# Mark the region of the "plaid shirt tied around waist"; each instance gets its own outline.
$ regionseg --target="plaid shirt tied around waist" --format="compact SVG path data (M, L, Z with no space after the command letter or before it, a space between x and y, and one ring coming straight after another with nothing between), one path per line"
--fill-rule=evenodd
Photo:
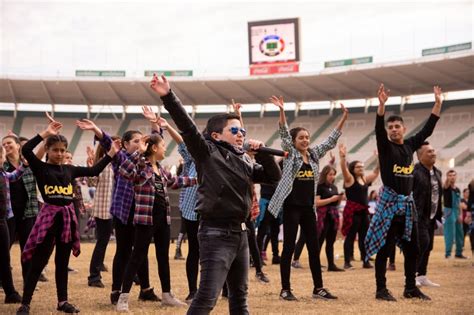
M339 214L338 207L336 206L320 206L322 207L317 207L317 231L318 237L320 237L324 228L324 223L326 215L330 215L334 221L334 229L337 230L339 226Z
M343 224L341 230L342 234L345 236L348 234L353 222L353 217L355 213L364 212L368 213L368 206L365 206L359 203L355 202L351 200L347 200L343 211Z
M401 240L411 241L411 236L415 214L415 204L412 194L407 196L398 194L388 186L382 186L379 193L380 198L379 199L376 206L376 211L370 223L368 231L365 240L365 246L367 255L365 259L366 260L375 254L385 245L387 234L392 222L394 215L405 216L405 226L403 235L401 239L397 239L397 245L401 248Z

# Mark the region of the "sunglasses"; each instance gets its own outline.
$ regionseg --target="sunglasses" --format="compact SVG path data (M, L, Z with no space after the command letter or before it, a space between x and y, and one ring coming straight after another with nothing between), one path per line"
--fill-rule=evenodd
M240 131L244 138L246 135L246 130L244 128L234 127L230 127L229 130L233 135L237 135L239 131Z

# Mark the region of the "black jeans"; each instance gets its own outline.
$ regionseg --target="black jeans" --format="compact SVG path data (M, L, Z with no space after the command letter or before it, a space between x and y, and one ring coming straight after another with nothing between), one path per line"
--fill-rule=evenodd
M1 280L4 292L6 297L16 292L13 281L12 277L12 273L10 267L10 245L9 232L6 219L0 219L0 272Z
M61 236L63 229L63 218L62 213L59 212L54 218L54 222L48 231L42 243L38 244L31 259L31 269L27 277L24 288L22 304L28 305L31 303L32 297L40 275L48 261L56 243L55 260L55 277L58 302L68 301L68 265L72 247L72 242L68 243L63 243L61 240ZM73 222L71 222L71 228L76 229Z
M358 242L360 253L361 260L364 260L366 257L366 252L364 242L367 232L369 225L369 220L368 215L365 211L355 212L353 216L352 224L348 233L345 238L344 245L344 255L345 263L350 263L350 259L354 254L354 243L356 235L358 234Z
M140 225L138 223L135 227L135 237L132 254L126 268L121 291L123 293L129 293L133 282L133 279L139 268L147 258L149 246L153 237L154 241L156 256L158 264L158 271L162 288L162 292L171 292L169 257L170 235L170 227L167 223L166 218L166 209L159 209L153 217L153 225Z
M13 244L18 236L19 243L20 247L20 252L22 252L27 240L36 220L36 217L23 219L23 218L13 217L7 220L9 230L10 248ZM31 268L31 260L26 262L21 262L23 282L24 284L28 274Z
M96 217L95 219L96 225L95 231L96 235L96 242L91 259L89 271L90 274L88 278L89 283L92 282L101 280L101 269L103 265L106 251L110 238L112 231L112 219L100 219Z
M115 231L116 241L116 250L113 262L113 267L112 276L113 280L112 285L112 291L119 291L122 286L125 270L132 253L135 235L135 228L133 225L132 220L129 220L128 224L123 224L120 220L113 216L113 223ZM148 260L147 256L137 272L140 282L141 289L146 289L150 287L149 279Z
M248 314L248 305L247 301L248 289L248 276L249 260L248 237L246 231L234 232L229 229L212 227L206 222L201 222L198 236L200 251L200 258L201 274L199 288L195 297L192 302L187 314L209 314L214 307L225 282L227 282L229 293L229 312L231 315L236 314Z
M279 242L278 237L279 233L280 225L279 219L274 217L270 212L266 211L266 209L260 209L260 211L265 211L264 218L260 224L257 234L257 244L260 252L264 251L264 239L270 229L270 237L273 255L273 257L277 257L279 255L278 242Z
M296 238L299 224L301 227L301 233L305 236L309 258L310 267L313 280L314 288L322 288L323 284L321 271L320 256L319 258L320 250L318 242L315 213L312 207L305 207L289 205L285 204L283 208L283 220L284 232L283 249L281 259L280 268L282 288L287 290L291 289L290 281L291 261L295 247Z
M185 226L188 238L188 254L186 260L186 271L188 283L189 292L197 292L197 283L199 268L199 246L198 237L199 221L192 221L182 218L182 221Z
M302 232L300 235L295 245L295 249L293 259L295 260L299 260L300 257L303 250L304 246L306 242L305 238Z
M325 240L326 242L325 250L326 254L328 263L328 267L334 266L334 244L336 239L337 233L337 227L335 226L335 222L331 215L327 213L324 220L324 225L319 240L319 246L321 249Z
M254 221L248 219L246 222L248 237L249 251L253 261L257 273L262 271L262 262L260 252L257 243L256 239L255 226Z
M432 251L434 242L434 232L436 224L436 220L434 218L429 224L425 224L419 223L418 226L419 250L420 248L419 254L417 257L417 272L418 276L425 276L427 273L427 268L429 260L430 252Z
M384 245L377 254L375 262L375 270L377 290L386 289L386 269L387 259L391 253L389 252L394 248L397 238L401 238L404 232L405 224L405 216L395 216L392 220L391 225L387 233L386 241ZM412 230L411 239L409 242L404 240L401 241L402 249L405 259L404 263L405 275L405 288L409 290L416 288L416 283L415 279L417 266L418 242L417 224L414 222Z

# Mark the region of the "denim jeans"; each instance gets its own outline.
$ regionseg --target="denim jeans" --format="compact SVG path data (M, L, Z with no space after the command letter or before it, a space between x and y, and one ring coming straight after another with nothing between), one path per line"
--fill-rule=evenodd
M236 232L223 228L210 227L204 224L201 224L198 234L201 274L199 288L195 297L192 302L187 314L209 314L214 307L225 281L227 282L229 293L229 314L248 314L248 306L247 302L248 286L249 253L247 231Z

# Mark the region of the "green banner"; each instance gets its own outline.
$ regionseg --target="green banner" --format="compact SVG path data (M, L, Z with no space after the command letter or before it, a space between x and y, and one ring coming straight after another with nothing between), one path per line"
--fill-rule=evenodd
M427 49L423 49L422 52L422 56L426 56L439 54L443 54L451 52L466 50L468 50L472 49L472 42L468 42L464 43L453 45L434 48Z
M145 70L144 72L144 76L147 77L153 76L153 74L159 75L159 76L163 75L169 77L174 76L179 77L177 76L184 77L189 77L193 76L193 70Z
M125 77L126 73L125 71L113 70L76 70L75 74L79 77Z
M324 63L324 67L326 68L333 67L338 67L352 65L362 64L371 63L373 62L373 57L371 56L367 56L369 57L364 57L348 59L340 60L328 61Z

